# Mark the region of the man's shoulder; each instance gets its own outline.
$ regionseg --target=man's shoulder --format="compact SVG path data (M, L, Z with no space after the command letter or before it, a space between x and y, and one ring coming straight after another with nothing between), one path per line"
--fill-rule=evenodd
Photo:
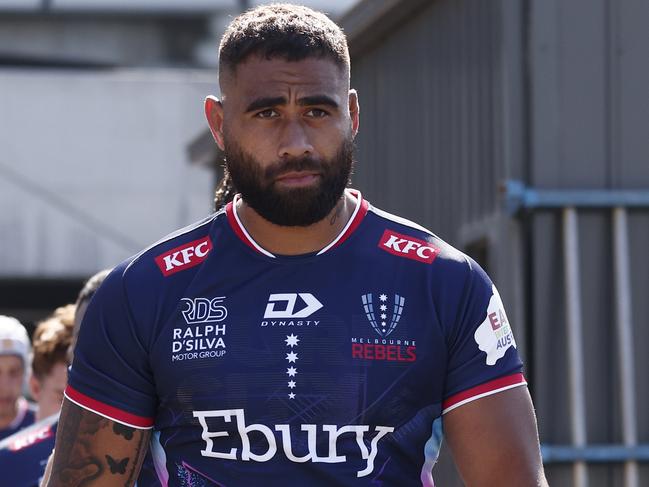
M132 257L124 261L115 268L114 272L119 273L124 280L134 279L138 281L142 279L155 279L167 277L198 265L206 259L213 248L212 233L213 225L225 212L219 211L199 221L170 233Z
M413 221L370 205L369 211L375 218L373 225L377 226L380 236L377 244L379 248L392 254L430 264L435 263L437 267L443 266L459 270L470 270L471 266L470 259L462 252L451 245L427 228Z

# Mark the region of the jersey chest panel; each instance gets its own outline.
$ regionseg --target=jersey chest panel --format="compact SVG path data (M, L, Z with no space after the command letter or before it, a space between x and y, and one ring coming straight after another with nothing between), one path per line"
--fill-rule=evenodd
M373 473L377 459L389 458L388 451L394 449L403 455L421 456L423 444L430 435L432 420L439 415L445 372L445 344L423 272L418 275L406 274L399 268L369 262L353 275L345 275L346 262L316 259L298 264L226 265L215 260L176 299L176 305L168 314L152 351L159 404L156 426L165 450L175 451L188 444L201 445L202 469L217 462L232 471L262 468L264 463L326 463L336 470L346 470L351 480ZM233 269L225 275L215 269ZM214 279L205 279L205 274L213 272Z

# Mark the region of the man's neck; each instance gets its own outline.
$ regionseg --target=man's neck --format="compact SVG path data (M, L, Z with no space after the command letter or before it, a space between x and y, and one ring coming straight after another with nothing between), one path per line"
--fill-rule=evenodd
M298 255L316 252L328 245L343 229L353 214L356 203L353 197L346 191L337 204L327 216L318 222L306 227L295 226L291 227L277 225L270 222L262 217L245 203L243 199L238 199L237 204L233 209L237 214L246 230L258 245L270 252L279 255Z

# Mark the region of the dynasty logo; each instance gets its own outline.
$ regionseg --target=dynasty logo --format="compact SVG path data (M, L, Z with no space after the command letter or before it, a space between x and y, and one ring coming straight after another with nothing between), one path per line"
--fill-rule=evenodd
M264 327L277 327L294 326L303 327L317 326L320 322L319 320L305 319L309 317L319 310L323 308L323 304L311 293L276 293L270 295L264 313L264 319L259 326Z

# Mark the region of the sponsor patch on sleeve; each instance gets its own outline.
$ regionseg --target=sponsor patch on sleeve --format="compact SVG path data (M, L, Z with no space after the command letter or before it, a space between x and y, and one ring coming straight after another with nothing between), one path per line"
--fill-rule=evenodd
M386 229L383 234L379 242L378 247L385 251L398 256L404 257L424 263L431 264L439 253L439 249L427 241L418 239L411 236L403 235Z
M211 239L207 236L172 249L156 257L155 261L164 276L168 276L178 272L198 265L206 259L208 254L213 248Z
M516 347L514 337L499 294L495 286L492 285L492 293L488 306L486 318L477 329L474 334L474 338L480 350L486 352L486 364L491 366L495 365L498 360L504 356L507 350L512 346Z

